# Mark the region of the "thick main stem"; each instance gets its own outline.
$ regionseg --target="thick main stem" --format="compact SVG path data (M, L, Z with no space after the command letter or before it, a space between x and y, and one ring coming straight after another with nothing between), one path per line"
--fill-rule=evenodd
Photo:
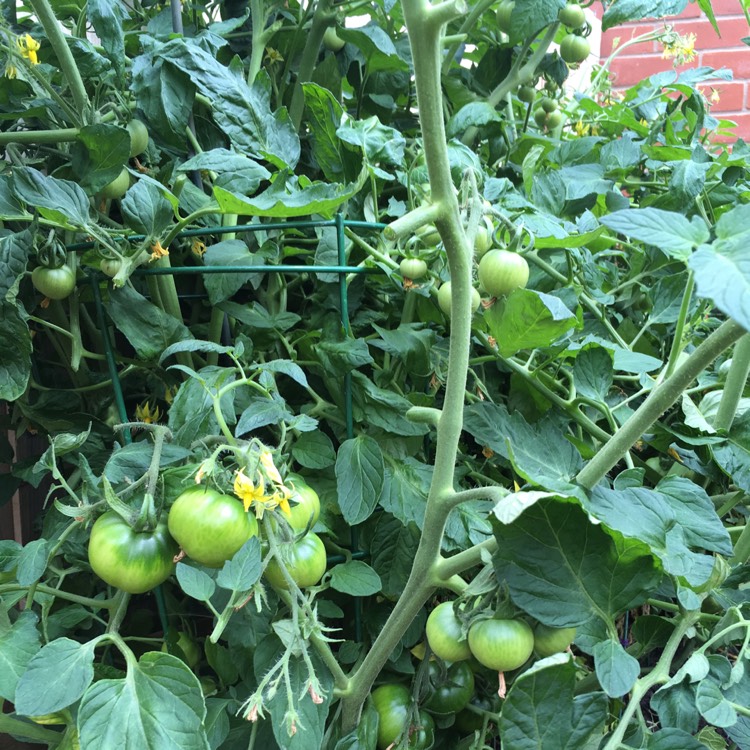
M714 427L718 430L729 431L734 420L737 408L745 387L750 369L750 332L741 338L736 346L720 403L714 422Z
M433 203L441 208L435 220L446 249L452 285L452 305L449 362L444 403L437 430L435 466L419 545L408 581L396 606L370 651L352 677L349 694L342 700L342 728L346 733L356 725L364 701L374 681L410 624L436 586L435 566L440 559L441 544L446 521L451 508L450 496L453 492L453 478L463 414L464 396L467 378L471 324L471 252L461 224L458 204L452 182L447 153L440 80L442 26L465 10L462 2L448 2L432 6L422 0L405 0L403 6L414 62L417 99Z
M587 488L592 489L636 442L642 435L668 408L672 406L691 382L723 351L730 346L743 335L744 329L732 320L724 323L705 340L673 374L653 390L644 402L604 447L584 468L577 476L577 482Z

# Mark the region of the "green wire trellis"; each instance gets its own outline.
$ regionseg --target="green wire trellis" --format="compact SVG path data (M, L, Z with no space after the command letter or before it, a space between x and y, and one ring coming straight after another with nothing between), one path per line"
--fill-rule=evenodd
M223 273L284 273L288 274L317 273L334 273L338 275L341 324L346 336L352 338L346 275L368 273L378 269L347 265L345 247L344 228L382 230L386 224L346 220L338 213L333 220L310 220L209 227L185 230L179 233L176 238L276 230L320 228L335 228L337 237L337 265L239 265L217 266L187 266L147 269L137 269L134 274L139 276L160 275L187 275ZM114 392L115 404L122 422L128 421L123 393L106 318L99 285L101 274L91 273L89 280L93 293L97 316L104 344L106 360ZM344 376L345 431L347 439L354 438L351 373L347 372ZM160 585L155 591L158 612L164 633L168 628L164 595ZM362 641L362 600L356 597L354 627L356 641ZM365 552L358 549L358 533L356 527L352 527L350 540L352 559L360 559L366 556ZM77 250L90 247L94 244L87 242L69 246L67 250ZM342 555L328 557L328 565L345 560ZM130 431L126 429L123 433L123 439L126 444L133 442ZM142 241L146 236L139 235L121 239L131 241Z

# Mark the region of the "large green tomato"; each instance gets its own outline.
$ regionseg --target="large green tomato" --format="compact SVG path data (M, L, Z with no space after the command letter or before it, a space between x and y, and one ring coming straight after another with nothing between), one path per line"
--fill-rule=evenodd
M127 169L123 168L117 177L101 189L100 194L104 199L118 199L123 197L127 191L130 185L130 175Z
M582 62L589 56L591 50L589 42L586 38L576 34L569 34L560 42L560 55L565 62L569 64L574 64Z
M529 268L525 259L517 253L504 250L492 250L483 256L479 263L478 270L478 278L481 285L491 296L496 297L509 294L517 288L527 286L529 275Z
M523 665L530 657L534 648L534 635L530 626L524 620L494 619L478 621L470 627L468 635L469 646L473 655L483 666L500 672L511 671Z
M74 290L76 283L75 274L69 266L64 265L57 268L51 268L43 266L36 267L32 272L32 282L35 288L42 294L50 299L59 300L67 298Z
M325 547L320 537L313 533L309 533L298 541L280 545L280 556L292 579L301 588L312 586L320 581L326 570L327 560ZM277 559L273 558L269 563L265 571L265 576L271 585L280 589L287 589L288 585Z
M569 3L559 11L558 16L561 23L570 28L577 29L583 26L586 20L585 13L581 6L576 3Z
M183 492L171 507L168 518L169 531L182 548L187 556L200 563L210 567L220 567L228 560L253 536L257 535L258 527L255 517L244 510L242 503L237 499L207 487L195 486Z
M408 278L414 280L418 280L422 278L427 274L428 268L427 263L423 260L419 258L404 258L401 262L399 268L401 274L404 278Z
M405 686L398 684L384 684L372 691L371 696L372 701L379 718L377 746L380 750L385 750L407 731L407 722L409 718L412 701L411 693ZM434 741L434 720L427 712L420 710L418 714L419 718L419 726L409 734L409 739L406 746L413 750L424 750L431 747Z
M448 662L456 662L471 658L471 651L466 640L461 640L461 626L460 622L454 613L452 602L443 602L433 609L426 622L426 636L432 652L440 658Z
M475 681L473 672L467 661L461 661L450 665L444 670L438 662L433 660L428 667L428 697L424 704L427 710L438 715L445 715L459 712L467 706L474 692Z
M553 628L538 622L534 630L534 650L541 659L566 650L573 641L576 635L576 627L562 628Z
M174 558L178 551L178 546L168 532L166 524L162 520L152 532L137 532L113 510L99 517L92 527L88 551L89 562L94 572L107 583L132 594L144 593L152 589L167 579L174 569Z

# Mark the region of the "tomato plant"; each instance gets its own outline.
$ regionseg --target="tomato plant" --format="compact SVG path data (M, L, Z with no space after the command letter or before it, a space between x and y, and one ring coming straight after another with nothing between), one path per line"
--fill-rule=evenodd
M235 498L208 487L196 486L184 491L175 501L169 510L168 521L169 531L188 557L210 567L219 567L228 560L253 536L259 531L255 517L245 511L240 502Z
M534 648L534 635L532 629L524 620L496 619L486 619L475 623L469 628L468 641L472 655L484 666L497 671L512 671L523 665L530 657Z
M294 582L301 588L313 586L319 582L326 570L327 558L324 544L318 535L314 533L308 533L299 540L285 544L281 544L279 550L281 562L275 558L270 561L264 574L271 585L277 588L284 589L288 588L288 583L281 569L282 564Z
M137 532L117 513L109 511L98 518L92 528L88 548L88 559L93 571L105 582L131 594L144 593L164 582L174 570L173 559L178 549L168 530L165 522L161 521L154 530Z
M69 266L64 265L57 268L52 268L44 266L39 266L34 269L32 273L32 283L37 290L46 297L57 300L68 298L75 288L76 283L75 274Z
M478 274L479 282L489 295L496 297L509 294L517 288L526 286L529 276L529 269L526 260L520 254L504 250L491 250L479 261Z

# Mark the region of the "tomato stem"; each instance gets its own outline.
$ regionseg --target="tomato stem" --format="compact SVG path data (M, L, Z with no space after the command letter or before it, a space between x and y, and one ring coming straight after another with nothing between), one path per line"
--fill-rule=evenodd
M729 431L735 418L737 407L744 391L750 369L750 334L746 333L736 344L723 392L713 426L720 431Z

